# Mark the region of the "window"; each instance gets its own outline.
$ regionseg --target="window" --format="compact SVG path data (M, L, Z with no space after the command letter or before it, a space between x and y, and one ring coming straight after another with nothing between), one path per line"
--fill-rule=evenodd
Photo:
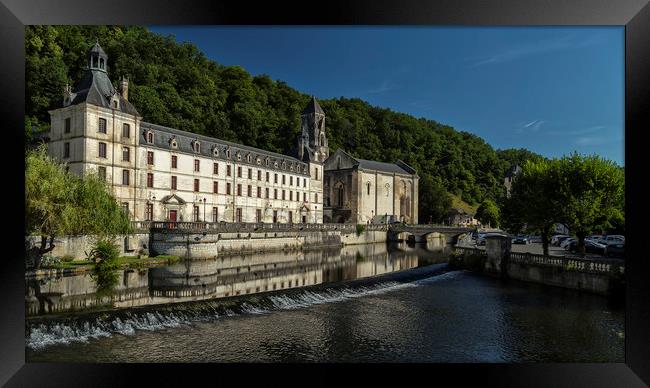
M247 193L248 197L251 197L252 195L252 187L253 186L249 185L247 187Z
M242 221L242 210L241 208L237 208L236 211L236 222L241 223Z
M214 181L216 182L213 182L213 193L218 193L218 182Z
M283 173L282 178L282 183L283 185L286 184L286 177Z
M199 179L194 179L194 191L197 192L199 191Z
M256 209L256 221L257 223L261 223L262 222L261 209ZM259 290L259 286L258 288L255 290Z
M176 155L172 155L171 158L171 168L177 168L177 157Z
M291 175L290 178L289 185L292 186L293 186L293 178Z
M227 165L227 176L231 176L231 166L229 165Z
M303 178L303 187L306 187L306 178Z
M194 170L195 172L199 172L200 170L200 161L197 159L195 159L194 162Z
M99 127L98 131L101 133L106 133L106 119L102 118L99 118Z
M300 201L300 196L299 194L301 193L297 192L296 193L296 201Z
M124 147L123 150L122 160L128 162L130 159L130 151L128 147Z
M240 165L237 169L237 177L242 177L242 168Z
M154 163L154 155L153 151L148 151L147 154L147 164L149 165L153 165Z
M303 194L303 201L306 202L307 202L307 198L305 197L307 197L307 193L305 191Z
M269 182L269 174L270 176L269 172L266 172L265 179L266 182Z
M248 179L252 179L252 170L250 167L248 170Z
M241 196L241 184L238 184L237 187L237 195L240 196Z
M260 198L261 198L261 187L258 186L257 189L257 197Z
M199 141L195 141L192 143L193 149L194 151L198 153L200 153L200 143Z
M124 138L130 138L130 126L128 123L124 123L123 125L122 136Z
M147 176L147 187L149 188L153 188L153 173L148 173Z
M153 143L154 141L153 132L149 131L147 133L147 142L149 143Z
M269 188L265 188L265 198L268 199L269 199Z
M218 207L213 207L212 210L212 222L218 222Z
M317 167L315 170L315 178L313 179L318 180L319 176L319 171Z
M274 175L274 183L277 184L278 182L278 175L276 172Z
M260 181L261 181L262 177L262 173L261 170L257 170L257 180Z
M226 186L226 194L229 195L231 194L231 183L227 183Z
M171 188L172 190L176 190L177 188L177 178L176 176L172 176L171 179Z
M70 118L66 118L64 122L64 132L66 133L70 133L71 131L71 120Z
M106 167L101 166L99 167L98 168L98 174L99 178L103 181L106 181Z
M70 156L70 144L69 142L65 142L64 145L64 158L69 158Z
M148 202L146 210L145 220L150 221L154 220L153 219L153 204Z
M289 200L292 201L293 199L293 191L289 191Z
M130 177L129 170L123 170L122 175L122 184L125 185L129 185L129 179Z
M315 203L316 203L320 202L318 200L318 195L319 194L315 193Z
M218 175L218 163L213 163L213 173L214 175Z
M369 182L367 182L367 195L370 195L371 183Z
M278 198L277 193L277 189L274 189L274 199L277 199Z
M199 206L195 205L193 207L193 221L195 222L199 222Z
M285 190L282 190L282 200L285 200Z
M106 158L106 143L101 142L100 141L98 150L99 152L99 157L102 158Z

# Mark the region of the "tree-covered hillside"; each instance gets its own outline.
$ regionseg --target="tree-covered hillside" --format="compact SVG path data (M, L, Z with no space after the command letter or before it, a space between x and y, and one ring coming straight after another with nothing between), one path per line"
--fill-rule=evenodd
M66 84L73 85L80 80L86 61L87 51L97 40L109 56L108 70L110 78L116 83L122 75L129 77L129 99L147 121L283 153L293 153L300 130L300 113L308 101L309 96L265 75L253 76L240 66L223 66L207 58L192 44L175 42L172 36L163 37L140 27L98 26L27 26L26 31L26 145L31 144L32 126L44 132L50 123L47 110L61 107L62 91ZM391 162L401 159L416 169L420 177L420 222L440 221L451 205L450 194L458 196L472 206L487 198L499 200L504 194L503 177L511 163L541 157L526 150L509 150L497 151L479 137L430 120L372 106L357 98L342 98L319 101L327 115L326 126L331 154L340 147L360 158Z

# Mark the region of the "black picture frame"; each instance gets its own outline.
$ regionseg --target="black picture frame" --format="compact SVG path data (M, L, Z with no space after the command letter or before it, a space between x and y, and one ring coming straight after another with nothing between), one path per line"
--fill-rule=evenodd
M643 134L650 129L648 114L650 107L650 7L647 0L582 0L562 1L506 0L496 1L466 0L426 2L416 0L368 1L349 2L338 0L298 4L268 1L257 4L236 1L74 0L63 2L48 0L0 0L0 108L3 125L4 184L5 233L3 246L12 248L5 254L0 275L0 326L0 383L9 386L112 386L133 385L140 378L148 385L223 384L233 376L238 383L264 383L309 384L314 382L336 384L348 381L345 372L361 377L365 384L382 381L389 377L411 379L415 373L426 380L443 382L448 377L457 385L469 381L496 386L573 387L635 387L650 383L650 282L649 259L643 255L641 243L642 224L645 218L643 181L645 164ZM24 26L34 24L96 24L143 25L165 24L326 25L432 25L491 26L616 25L625 26L625 157L628 258L626 262L626 279L625 364L464 364L396 365L273 365L203 364L199 365L161 364L65 364L25 363L24 267L22 237L11 238L21 232L24 176L16 164L23 159L25 80ZM18 215L10 215L9 209L15 209ZM294 380L296 371L303 375Z

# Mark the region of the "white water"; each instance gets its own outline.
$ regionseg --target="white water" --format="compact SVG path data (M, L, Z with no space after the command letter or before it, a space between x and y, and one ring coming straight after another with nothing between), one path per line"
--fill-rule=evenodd
M33 326L26 341L26 346L34 350L40 350L51 345L65 345L74 342L86 342L91 339L109 337L113 334L132 336L139 330L150 331L179 327L200 321L207 321L244 314L264 314L279 310L288 310L302 308L320 304L341 302L349 299L370 296L415 287L437 281L455 278L459 272L448 272L443 274L407 283L402 283L393 281L378 283L374 285L355 288L327 289L315 291L307 290L279 295L271 295L262 298L259 304L255 303L244 302L239 305L240 314L228 308L222 311L209 311L209 307L196 316L189 316L180 312L162 314L158 312L147 312L143 314L133 315L129 314L125 317L116 317L107 322L99 318L92 322L75 323L69 324L55 322Z

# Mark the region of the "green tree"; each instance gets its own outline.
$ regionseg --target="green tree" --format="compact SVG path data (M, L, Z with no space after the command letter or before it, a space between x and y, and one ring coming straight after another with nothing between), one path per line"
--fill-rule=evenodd
M560 200L557 194L557 185L558 177L552 169L553 162L541 159L537 161L528 161L523 164L521 172L513 182L509 198L504 199L502 207L503 223L506 229L514 233L518 233L525 230L539 232L541 237L544 255L548 255L548 249L550 236L553 226L560 218Z
M443 221L452 204L452 200L451 196L446 190L439 180L434 179L428 173L419 180L419 223L424 224L431 222L438 223Z
M480 205L477 210L476 214L476 218L483 224L487 224L493 227L498 227L500 223L500 210L494 201L489 199L485 199Z
M83 179L67 171L67 167L47 155L46 147L42 145L36 149L28 151L26 157L25 184L25 214L26 234L36 234L41 236L41 243L36 255L40 256L54 249L54 236L68 235L91 234L103 238L111 238L118 234L131 233L131 228L127 215L122 212L115 199L109 192L105 183L92 174Z
M578 238L578 247L581 254L585 254L584 238L595 230L607 230L625 223L624 204L624 189L625 185L623 171L613 162L594 155L590 156L584 156L574 153L554 162L552 169L556 179L556 190L560 207L560 221L568 227Z

